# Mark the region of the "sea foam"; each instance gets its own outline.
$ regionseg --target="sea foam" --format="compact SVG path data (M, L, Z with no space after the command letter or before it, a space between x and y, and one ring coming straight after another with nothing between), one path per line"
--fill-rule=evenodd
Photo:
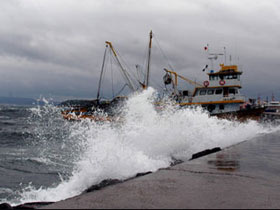
M71 175L66 179L61 179L61 183L54 187L36 189L31 185L22 191L20 203L38 201L57 201L77 195L93 185L97 184L106 179L126 179L134 176L138 173L148 172L149 171L154 172L161 168L168 167L174 159L188 160L192 154L209 148L218 147L224 148L255 137L265 133L274 132L275 129L264 127L256 121L249 121L245 123L241 123L234 121L217 119L216 117L209 117L208 113L199 108L180 108L172 105L172 102L159 111L154 105L156 92L152 87L142 92L131 95L122 110L122 114L120 117L120 122L108 122L100 123L87 120L80 122L72 123L69 127L69 139L63 139L64 144L64 148L75 148L76 157Z

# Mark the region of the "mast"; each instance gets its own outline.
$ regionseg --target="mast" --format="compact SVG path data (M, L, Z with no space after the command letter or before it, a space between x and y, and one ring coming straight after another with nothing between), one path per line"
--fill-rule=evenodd
M114 56L115 56L116 60L120 67L124 77L125 77L126 80L128 84L127 84L129 88L133 91L136 91L136 89L133 84L130 78L128 73L123 67L119 59L118 58L117 54L114 48L113 47L111 42L107 41L106 40L106 44L108 44L113 52Z
M149 83L150 66L151 54L152 42L153 34L151 29L150 34L149 48L148 55L148 59L147 68L146 83L146 88L148 87Z
M104 71L104 67L106 58L106 54L108 46L107 44L106 46L105 51L104 53L102 66L100 75L98 87L97 98L97 102L99 103L100 92L102 80L103 75Z

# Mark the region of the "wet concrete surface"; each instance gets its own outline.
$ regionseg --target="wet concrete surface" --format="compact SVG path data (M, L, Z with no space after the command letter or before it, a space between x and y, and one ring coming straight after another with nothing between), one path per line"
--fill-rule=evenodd
M133 208L195 208L262 208L280 208L280 167L279 163L280 154L276 148L280 149L278 138L272 139L268 139L264 136L259 139L242 143L216 153L197 159L185 162L166 169L162 169L154 173L150 174L107 187L46 206L43 208L54 209L74 209L116 208L120 209Z

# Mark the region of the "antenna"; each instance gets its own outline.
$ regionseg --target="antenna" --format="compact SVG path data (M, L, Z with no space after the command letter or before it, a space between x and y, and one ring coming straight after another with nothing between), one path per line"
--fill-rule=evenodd
M222 53L209 53L209 57L208 58L211 62L211 70L215 69L214 68L213 60L217 60L219 55L225 55Z
M224 63L226 66L226 47L224 47Z

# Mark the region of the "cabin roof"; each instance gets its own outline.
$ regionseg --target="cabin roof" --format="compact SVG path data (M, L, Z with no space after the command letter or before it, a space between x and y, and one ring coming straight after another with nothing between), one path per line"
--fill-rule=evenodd
M242 72L240 71L238 71L238 66L236 65L229 65L225 66L224 64L220 64L221 69L217 72L211 72L207 74L210 75L217 75L232 74L242 74Z

